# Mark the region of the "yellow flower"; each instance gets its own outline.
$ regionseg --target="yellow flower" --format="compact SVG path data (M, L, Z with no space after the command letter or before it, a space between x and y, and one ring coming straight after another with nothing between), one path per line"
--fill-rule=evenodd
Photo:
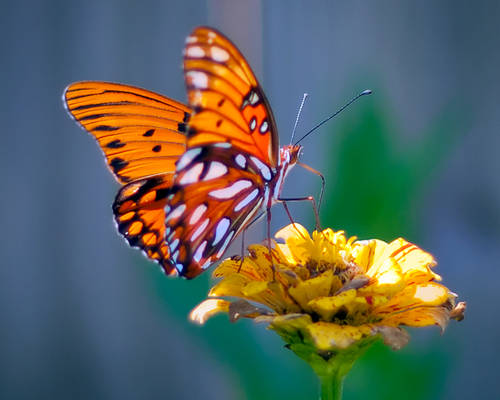
M281 243L273 242L272 257L266 245L249 245L249 255L241 261L238 257L224 260L215 270L213 276L220 279L209 292L210 299L204 301L191 312L190 319L203 324L206 319L219 312L227 312L232 321L244 317L266 322L299 354L306 346L313 347L323 358L329 354L336 354L354 346L362 347L380 337L391 347L398 349L408 342L408 334L400 326L415 326L439 325L443 331L450 318L462 319L466 303L455 304L456 295L439 283L442 278L431 270L437 264L430 254L401 238L388 243L377 239L358 241L355 237L347 238L343 231L324 230L320 232L314 231L311 237L305 228L298 224L292 224L279 231L275 236Z

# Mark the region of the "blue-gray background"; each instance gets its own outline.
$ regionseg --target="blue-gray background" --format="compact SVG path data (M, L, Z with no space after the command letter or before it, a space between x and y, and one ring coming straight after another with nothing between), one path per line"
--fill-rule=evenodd
M453 322L442 337L436 328L413 330L410 345L398 353L377 345L356 364L345 385L345 399L439 399L500 398L499 326L500 190L499 179L500 3L496 1L426 1L420 2L382 1L106 1L16 1L2 0L0 13L1 131L0 152L1 189L0 208L0 399L293 399L316 398L318 385L309 367L284 348L276 335L246 320L232 325L222 315L201 328L187 322L188 311L204 298L209 284L209 273L194 281L170 280L115 233L110 206L117 188L93 140L73 123L62 108L61 95L66 84L79 80L109 80L139 85L185 101L181 53L185 36L197 25L209 24L223 31L242 49L259 77L272 104L284 144L288 140L302 92L311 94L298 132L303 132L359 91L368 87L376 91L306 140L303 160L327 175L327 195L322 216L323 224L364 238L404 236L436 255L445 284L470 303L467 318L460 324ZM320 184L315 176L296 170L286 183L286 195L317 193ZM306 204L292 208L297 220L312 228L311 212ZM278 206L273 213L273 231L287 222ZM263 239L263 226L252 228L253 241Z

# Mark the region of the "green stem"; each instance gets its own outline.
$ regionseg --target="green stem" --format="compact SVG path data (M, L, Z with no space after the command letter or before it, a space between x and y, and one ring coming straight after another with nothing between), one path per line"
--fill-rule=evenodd
M344 348L333 348L329 351L325 350L318 350L313 343L307 342L302 338L296 341L288 340L287 347L311 366L320 380L321 388L320 400L340 400L342 397L342 386L344 378L350 370L357 358L367 350L375 341L379 340L378 336L371 336L353 343L350 347ZM290 339L283 334L282 336L285 340Z
M342 397L342 393L343 379L344 377L337 373L332 373L334 374L328 375L319 376L321 387L320 400L340 400Z

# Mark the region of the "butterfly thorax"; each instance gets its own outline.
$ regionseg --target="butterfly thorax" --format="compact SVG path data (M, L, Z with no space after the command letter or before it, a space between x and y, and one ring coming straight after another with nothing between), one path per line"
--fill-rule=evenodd
M277 202L282 189L283 183L287 175L295 164L296 164L300 156L302 149L302 145L287 145L280 148L280 153L279 164L274 178L272 184L273 191L272 196L270 200L270 206L271 205Z

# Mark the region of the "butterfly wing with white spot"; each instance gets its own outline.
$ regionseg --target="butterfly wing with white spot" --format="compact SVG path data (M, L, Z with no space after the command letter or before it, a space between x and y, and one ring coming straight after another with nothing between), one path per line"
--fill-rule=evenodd
M189 123L188 136L188 148L197 147L222 142L227 142L240 151L258 158L271 168L277 168L279 147L277 131L271 108L256 78L246 60L236 47L222 33L210 28L200 27L195 29L187 39L184 54L184 67L189 105L194 111Z
M259 173L259 166L249 158L239 154L232 154L216 146L189 149L179 161L180 168L169 196L165 221L166 229L165 235L172 262L180 275L190 278L197 276L205 269L220 258L233 240L255 217L261 208L265 198L266 187L263 179Z

